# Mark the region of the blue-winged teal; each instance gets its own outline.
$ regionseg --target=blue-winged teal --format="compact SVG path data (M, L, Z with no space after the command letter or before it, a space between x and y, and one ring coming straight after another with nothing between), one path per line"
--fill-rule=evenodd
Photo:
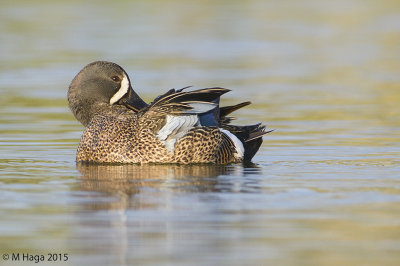
M178 90L173 89L158 97L150 104L146 104L133 90L127 73L117 64L103 61L98 61L85 66L72 81L68 93L69 106L75 116L86 128L81 138L76 157L78 162L110 163L214 163L221 164L246 161L250 161L258 150L262 142L262 136L267 133L264 126L260 124L245 126L234 126L229 124L231 118L226 116L232 112L251 103L249 101L232 106L219 107L219 97L230 90L222 88L209 88L190 91Z

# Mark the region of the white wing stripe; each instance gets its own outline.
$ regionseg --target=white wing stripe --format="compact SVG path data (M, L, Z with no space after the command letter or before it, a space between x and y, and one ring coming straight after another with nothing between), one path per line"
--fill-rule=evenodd
M219 129L220 131L225 134L233 141L236 151L235 157L240 159L244 157L244 147L242 142L233 134L227 130L220 128Z
M178 116L166 115L166 124L161 128L157 134L157 136L163 143L166 147L169 152L174 153L174 146L176 142L181 138L186 135L189 130L198 124L198 119L197 115Z
M216 103L206 102L188 102L188 104L193 108L188 110L187 109L186 113L191 114L198 114L205 113L211 110L216 108L218 106Z

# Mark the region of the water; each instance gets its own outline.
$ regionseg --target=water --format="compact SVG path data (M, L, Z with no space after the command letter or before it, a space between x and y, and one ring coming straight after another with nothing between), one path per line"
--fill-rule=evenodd
M400 49L400 3L396 1L220 1L196 3L187 1L110 2L52 1L2 1L0 12L0 93L0 251L1 255L16 253L33 254L68 253L68 261L59 265L383 265L398 265L400 261ZM233 89L222 102L226 105L249 99L254 104L236 113L238 123L264 122L276 131L264 137L264 143L254 160L254 165L201 166L80 166L75 164L75 151L83 129L67 109L66 92L71 79L86 64L99 58L117 62L127 70L138 93L149 100L171 88L221 86ZM1 264L14 265L18 263L0 257ZM41 265L57 265L53 262L40 262Z

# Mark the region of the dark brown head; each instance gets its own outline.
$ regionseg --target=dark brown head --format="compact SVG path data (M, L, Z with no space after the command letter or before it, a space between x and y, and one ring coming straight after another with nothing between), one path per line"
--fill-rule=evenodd
M78 73L69 86L68 97L69 106L77 120L85 126L89 123L91 119L103 109L107 109L111 108L115 105L123 105L130 109L137 111L148 105L132 90L130 80L126 72L118 65L112 62L100 61L96 61L86 66Z

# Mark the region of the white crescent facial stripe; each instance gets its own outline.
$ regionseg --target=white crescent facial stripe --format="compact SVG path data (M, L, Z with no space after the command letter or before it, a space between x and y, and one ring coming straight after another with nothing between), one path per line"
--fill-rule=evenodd
M113 104L118 101L128 92L129 86L130 85L129 82L128 78L124 72L123 76L123 80L122 78L120 89L114 94L110 100L110 104Z
M227 130L220 128L219 129L220 131L225 134L231 139L234 144L236 150L235 157L238 158L242 159L244 156L244 147L242 142L233 134Z

